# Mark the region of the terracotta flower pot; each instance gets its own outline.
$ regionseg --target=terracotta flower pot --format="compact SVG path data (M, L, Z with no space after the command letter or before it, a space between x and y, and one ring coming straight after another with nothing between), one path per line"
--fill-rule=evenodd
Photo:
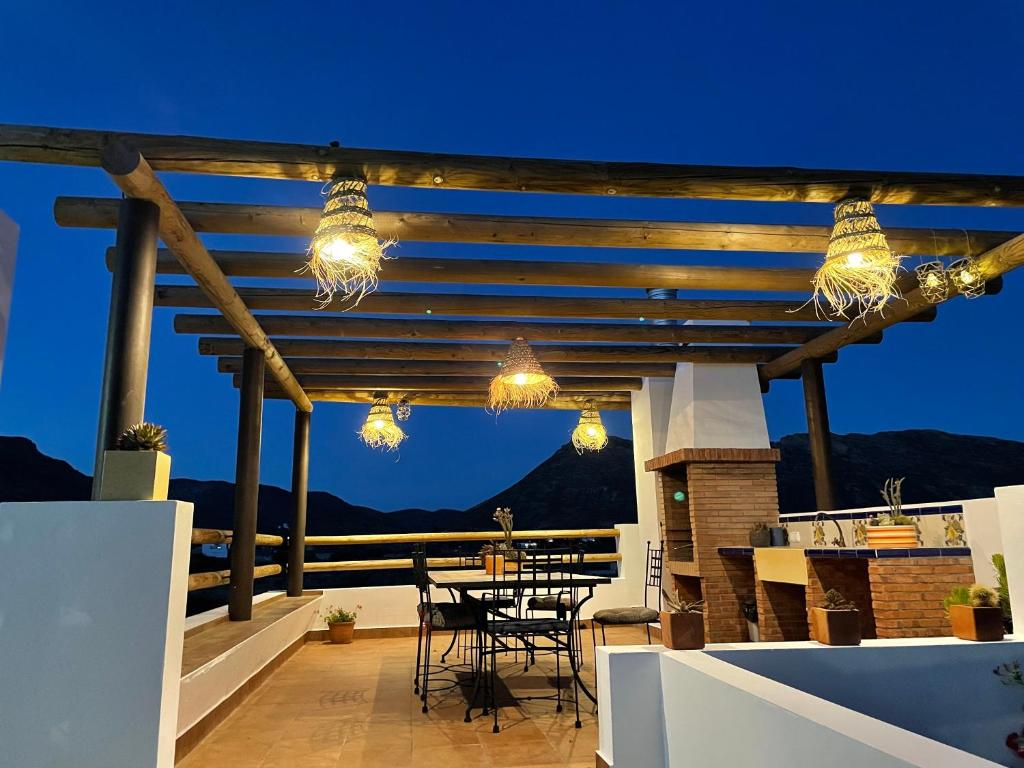
M662 641L666 647L675 650L691 650L703 648L705 644L704 637L704 618L702 612L679 613L664 612L660 612L660 621Z
M855 609L832 610L814 606L811 610L811 615L814 639L823 644L835 646L855 646L861 644L861 632L859 611Z
M867 548L874 549L894 549L915 548L919 547L915 525L898 525L894 526L867 526Z
M997 641L1003 639L1002 609L998 607L975 607L967 605L951 605L949 611L953 633L957 638L975 641Z
M335 644L348 644L353 642L354 636L355 621L350 622L338 622L328 624L329 638L331 642Z
M500 555L487 555L483 557L485 573L489 574L500 573L504 572L504 556Z

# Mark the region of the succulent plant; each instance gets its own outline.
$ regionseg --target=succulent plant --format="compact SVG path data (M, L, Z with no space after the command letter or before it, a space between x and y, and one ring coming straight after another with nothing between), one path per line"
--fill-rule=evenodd
M124 451L167 451L167 429L153 423L143 422L128 427L119 437L117 441L117 449Z
M948 612L950 607L956 605L971 605L970 587L963 585L958 585L952 589L950 593L943 601L944 609Z
M703 600L698 600L694 602L687 602L680 599L677 591L668 586L663 584L662 589L662 605L666 613L699 613L703 612Z
M856 607L854 603L845 599L839 591L835 589L831 589L826 592L821 607L827 610L855 610Z
M999 606L998 596L996 592L989 587L979 584L975 584L970 587L969 593L970 605L974 607L979 607L994 608Z

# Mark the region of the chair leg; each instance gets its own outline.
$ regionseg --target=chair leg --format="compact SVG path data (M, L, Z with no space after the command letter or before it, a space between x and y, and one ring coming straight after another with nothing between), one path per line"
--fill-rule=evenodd
M498 709L496 699L496 659L497 661L496 641L492 637L491 670L491 675L490 679L491 683L490 695L490 699L493 715L493 722L492 733L499 733L500 729L498 723Z
M476 644L471 650L471 656L474 675L474 684L472 693L468 701L464 722L471 723L471 711L479 692L480 683L483 676L483 668L482 639L479 631L475 633L476 637Z
M428 700L427 702L429 680L430 660L432 633L432 628L428 624L426 635L426 644L423 671L423 682L421 698L423 703L421 710L424 714L428 712Z
M423 622L421 618L418 628L417 652L414 681L414 693L418 695L420 692L420 678L421 672L420 667L422 650L423 634Z
M650 624L649 623L644 626L646 626L647 638L649 646L652 643L651 634Z
M582 728L579 711L579 689L577 675L573 673L572 677L573 681L573 694L576 720L575 721L575 728L579 729ZM571 655L574 651L572 643L572 634L571 630L568 636L570 645L569 646L570 659Z
M607 645L607 644L605 636L605 625L603 624L601 625L602 633L601 631L602 637L602 645Z
M556 712L560 713L563 711L563 707L561 699L561 683L560 660L560 653L557 647L557 638L556 641L555 655L556 663L556 683L557 697Z
M452 635L452 639L444 653L441 655L440 660L442 664L445 662L447 656L451 652L455 645L458 638L458 630L454 630Z

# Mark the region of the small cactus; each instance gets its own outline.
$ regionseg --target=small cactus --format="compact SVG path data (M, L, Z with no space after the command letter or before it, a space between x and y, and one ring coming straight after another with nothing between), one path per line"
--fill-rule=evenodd
M128 427L119 437L117 441L117 449L124 451L166 451L167 447L166 439L168 430L160 426L152 423L143 422Z
M827 610L855 610L855 604L845 599L839 591L831 588L825 595L823 603L821 607Z
M979 584L974 584L970 589L969 593L970 605L974 607L999 607L998 595L994 590L986 586Z

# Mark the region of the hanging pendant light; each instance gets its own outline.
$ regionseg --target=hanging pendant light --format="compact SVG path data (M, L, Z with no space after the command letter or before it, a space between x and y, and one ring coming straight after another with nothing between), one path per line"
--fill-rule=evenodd
M890 299L901 296L895 283L901 258L891 251L869 201L859 198L850 198L837 203L834 213L835 222L824 263L815 274L813 281L814 291L813 299L820 307L821 299L825 300L834 314L845 317L852 307L858 307L858 318L872 311L881 311Z
M949 280L943 262L938 260L920 264L914 268L921 295L930 303L939 303L945 300L948 294Z
M394 241L381 242L374 226L366 192L367 185L365 179L339 176L330 181L323 210L308 251L309 260L305 268L317 281L317 298L321 309L329 304L335 293L342 293L346 299L355 298L357 303L362 296L376 288L384 252Z
M949 275L956 290L966 298L971 299L983 296L986 292L985 277L976 259L969 256L952 263L949 268Z
M497 376L492 379L489 388L488 407L498 413L509 408L524 407L539 407L558 391L558 386L554 379L545 373L524 338L518 336L512 344Z
M602 422L599 411L593 409L593 403L588 401L581 412L579 421L572 434L572 442L578 453L582 454L585 451L601 451L608 443L607 431Z
M380 397L375 400L359 433L360 439L368 446L372 448L385 448L390 451L396 449L407 436L401 428L395 423L390 405L387 402L386 398Z
M411 415L411 406L407 398L402 397L396 407L396 417L398 421L403 422L408 421Z

